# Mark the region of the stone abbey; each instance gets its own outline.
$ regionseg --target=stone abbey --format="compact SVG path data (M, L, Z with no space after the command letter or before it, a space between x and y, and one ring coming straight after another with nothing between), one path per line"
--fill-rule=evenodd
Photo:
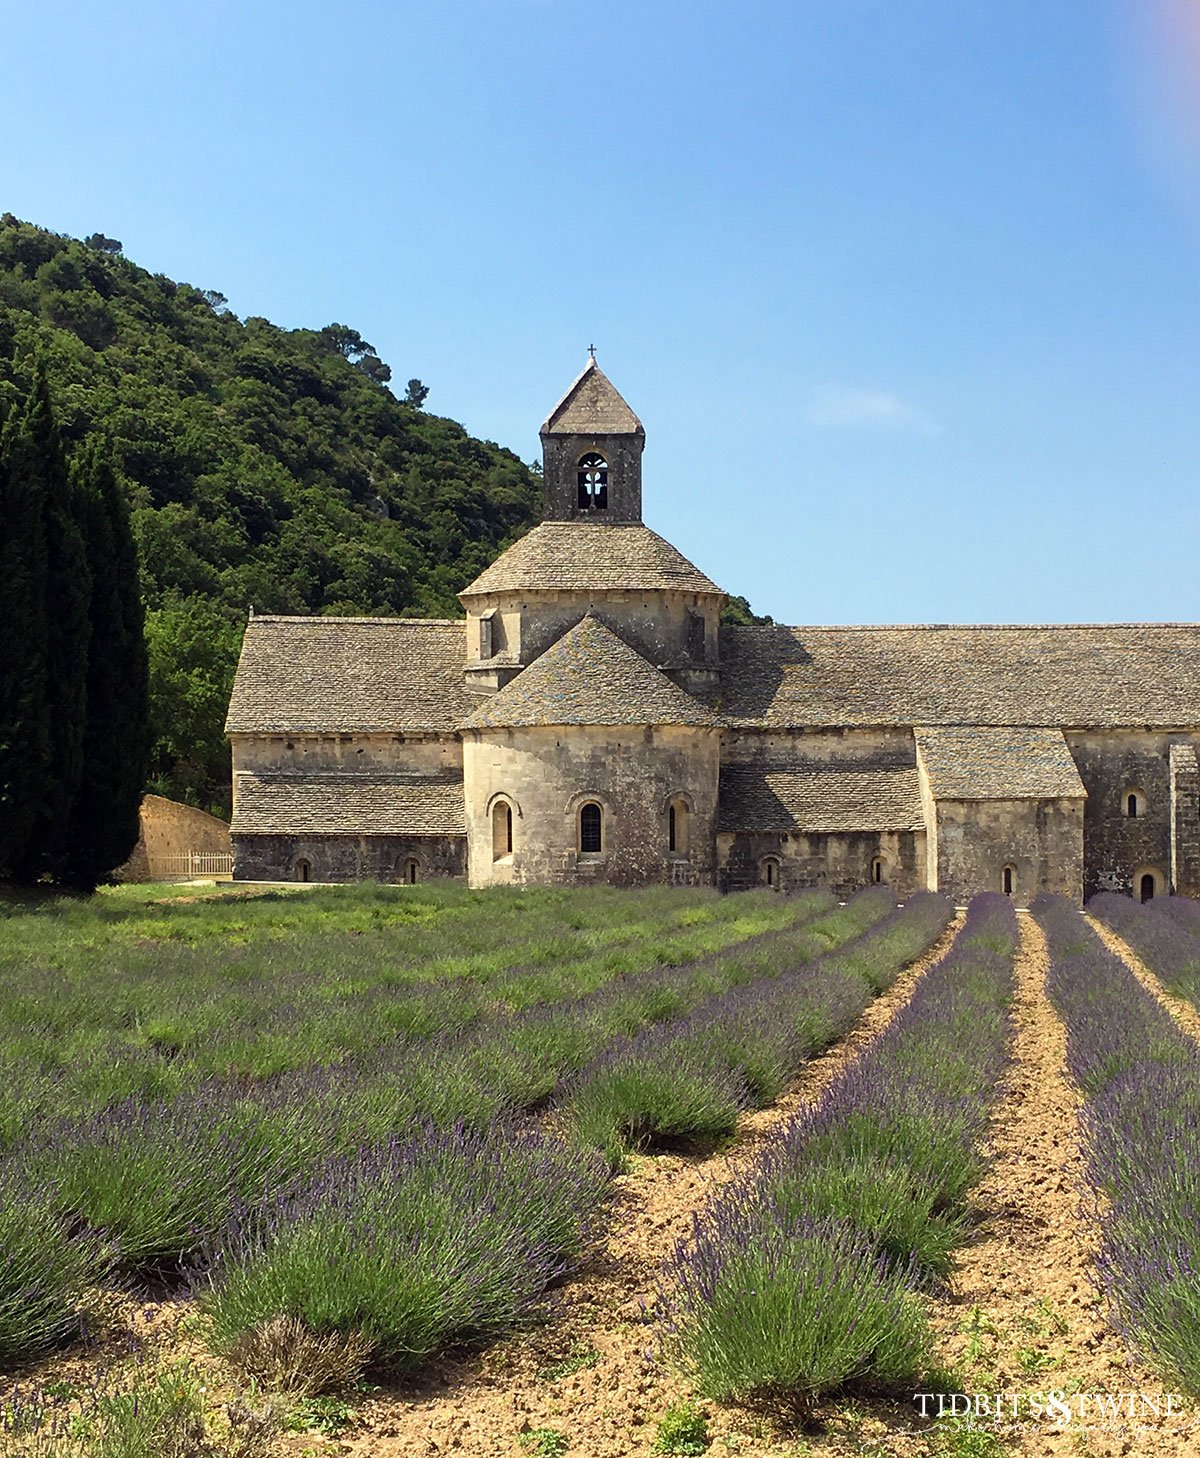
M962 899L982 890L1006 891L1023 904L1043 889L1080 899L1099 890L1200 895L1200 625L804 627L722 625L723 590L642 521L642 423L592 359L542 426L546 518L459 594L466 620L251 616L226 724L233 749L233 860L237 879L414 881L465 876L471 886L612 883L853 889L884 881L900 894L929 887Z

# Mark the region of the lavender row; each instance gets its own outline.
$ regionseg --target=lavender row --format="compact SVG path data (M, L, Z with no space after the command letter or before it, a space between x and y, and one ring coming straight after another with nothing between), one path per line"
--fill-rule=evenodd
M0 1265L0 1358L43 1349L79 1321L81 1291L112 1269L168 1274L199 1258L237 1208L254 1208L276 1192L303 1192L331 1158L350 1157L363 1147L383 1148L427 1122L446 1130L461 1125L482 1133L546 1099L565 1076L597 1056L614 1038L656 1021L677 1016L743 980L774 977L887 916L891 898L873 891L827 914L694 962L626 978L572 1004L531 1009L483 1028L440 1037L395 1040L371 1062L290 1074L249 1088L214 1080L166 1103L130 1096L91 1115L40 1126L4 1158L0 1191L0 1232L10 1235ZM46 1318L33 1319L41 1302Z
M1200 1195L1195 1152L1200 1148L1200 1047L1181 1031L1166 1010L1061 897L1041 897L1032 909L1047 936L1051 962L1046 988L1067 1029L1067 1067L1086 1098L1081 1118L1086 1144L1088 1182L1102 1195L1099 1273L1115 1325L1151 1364L1192 1393L1200 1393Z
M937 940L952 919L953 909L947 898L922 892L847 945L785 974L740 985L702 1004L689 1016L617 1041L564 1087L558 1106L587 1144L603 1149L613 1166L620 1168L627 1150L683 1143L696 1146L731 1135L742 1110L772 1104L805 1061L835 1041L857 1021L869 1001Z
M691 1238L676 1250L663 1300L668 1351L688 1370L699 1390L712 1396L802 1414L824 1395L849 1384L868 1386L917 1379L929 1366L933 1340L916 1288L947 1273L954 1248L965 1238L968 1192L985 1168L981 1144L1010 1043L1016 917L1007 897L976 897L949 953L922 978L912 999L871 1047L832 1083L816 1105L795 1118L757 1163L696 1218Z
M1142 905L1129 897L1102 892L1088 903L1088 911L1125 941L1167 988L1200 1009L1200 905L1180 897L1161 898Z

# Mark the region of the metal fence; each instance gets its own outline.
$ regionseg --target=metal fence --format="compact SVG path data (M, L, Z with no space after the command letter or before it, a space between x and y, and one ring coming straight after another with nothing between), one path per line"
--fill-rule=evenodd
M189 851L183 853L160 855L151 858L149 870L152 878L168 880L188 880L202 878L232 878L232 855L227 852L211 852Z

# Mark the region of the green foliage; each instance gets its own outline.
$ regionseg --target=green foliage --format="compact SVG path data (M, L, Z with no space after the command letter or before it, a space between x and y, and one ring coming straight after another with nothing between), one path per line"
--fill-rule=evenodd
M228 805L228 757L220 725L244 619L251 604L260 612L457 616L456 592L537 519L541 490L534 473L509 451L472 439L458 424L423 412L424 384L397 400L387 388L388 368L356 330L336 323L319 330L283 330L260 318L238 319L221 294L153 275L121 256L117 242L94 233L87 244L0 216L0 409L28 393L28 358L43 354L64 437L71 446L101 424L112 439L117 472L129 497L140 555L150 643L156 787L205 806ZM216 640L206 660L194 645L185 667L174 654L185 622L211 624ZM178 723L174 693L185 679L187 692Z
M703 1410L690 1401L684 1399L669 1405L658 1423L652 1449L655 1453L682 1455L693 1458L706 1452L710 1442L707 1418Z
M533 1458L559 1458L569 1449L569 1441L566 1435L559 1430L543 1426L523 1433L520 1438L521 1447Z
M86 707L81 778L71 811L66 851L67 881L88 891L130 855L139 835L139 808L146 779L149 742L148 676L144 621L128 507L106 451L94 437L84 445L75 464L75 482L90 578L86 686Z
M38 1356L79 1334L87 1291L102 1277L107 1267L98 1240L71 1232L29 1185L7 1170L0 1183L0 1326L0 1360L6 1365Z
M736 595L729 598L722 611L721 620L723 624L736 626L771 625L774 621L770 615L756 615L746 597Z
M102 1373L75 1411L75 1391L61 1392L62 1384L46 1384L31 1397L0 1410L0 1447L7 1458L264 1458L279 1430L278 1416L269 1408L252 1409L240 1403L229 1403L217 1412L208 1404L202 1377L186 1363L155 1370L135 1369L132 1383L123 1367Z
M676 1334L677 1350L705 1395L802 1416L816 1399L853 1381L860 1387L886 1388L918 1379L931 1360L933 1336L919 1299L906 1287L905 1272L881 1265L871 1248L846 1225L807 1221L794 1229L774 1228L749 1241L724 1264L696 1317Z

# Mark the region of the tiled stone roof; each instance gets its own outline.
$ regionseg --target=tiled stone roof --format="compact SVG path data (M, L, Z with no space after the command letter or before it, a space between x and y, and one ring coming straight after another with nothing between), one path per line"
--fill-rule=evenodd
M909 725L1053 725L1065 727L1182 726L1194 723L1200 696L1200 624L1116 624L1106 625L955 627L728 627L721 630L722 711L734 726Z
M415 835L466 835L462 778L394 774L308 773L300 775L238 775L237 804L230 827L233 834Z
M913 766L873 768L861 766L730 764L721 766L718 829L725 832L778 831L813 833L918 829L924 827L917 771Z
M914 730L919 759L935 799L968 801L998 799L1083 798L1086 793L1062 732L1058 729L1006 727L959 727L941 728L919 727Z
M672 590L696 593L721 593L719 588L664 538L643 525L570 521L541 523L507 550L460 594L463 599L475 594L528 590L583 590L601 595L608 590Z
M227 733L316 733L452 731L473 702L464 687L465 627L463 621L263 616L250 619L242 648L226 725Z
M542 427L541 434L596 435L634 433L645 435L641 422L593 359L590 359L563 397L550 413Z
M550 725L662 725L713 726L718 722L712 712L671 681L596 617L587 615L505 687L483 701L463 722L462 728L472 729Z

